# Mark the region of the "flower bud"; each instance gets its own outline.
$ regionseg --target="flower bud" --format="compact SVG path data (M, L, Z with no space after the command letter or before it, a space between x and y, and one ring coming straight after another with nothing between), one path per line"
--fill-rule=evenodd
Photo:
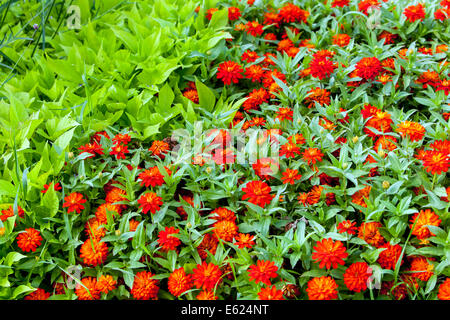
M0 229L0 236L3 236L5 233L5 228L3 227L1 228Z
M348 163L346 161L344 164L343 162L342 168L345 169L348 167Z
M353 143L354 143L358 142L359 138L358 136L354 136L352 139Z
M388 189L390 187L390 183L389 182L385 180L386 181L383 181L382 185L384 189Z
M212 167L207 167L206 170L207 173L210 174L211 174L213 170Z
M379 156L384 158L386 154L384 150L380 149L378 152L378 154Z
M68 158L73 158L74 157L74 153L73 152L69 152L68 154Z
M121 231L119 230L115 230L115 234L116 236L120 236L121 235Z

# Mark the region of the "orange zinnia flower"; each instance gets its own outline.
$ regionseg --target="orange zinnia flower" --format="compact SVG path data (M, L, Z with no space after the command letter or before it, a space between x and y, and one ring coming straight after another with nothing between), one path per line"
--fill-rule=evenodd
M364 240L371 245L375 246L376 247L380 247L384 242L385 241L383 237L379 231L379 228L382 227L382 224L378 222L363 222L359 228L358 236L359 238Z
M450 278L447 277L445 281L439 286L438 296L439 300L450 300Z
M213 224L214 228L213 231L217 238L222 239L222 240L227 242L231 242L238 232L238 228L234 221L224 220L222 220L217 222Z
M104 237L106 233L106 229L104 228L102 223L100 222L98 218L95 217L88 220L85 225L85 232L88 237L97 238L95 239L100 239Z
M338 240L335 242L330 238L320 241L317 241L316 245L313 249L312 259L319 263L319 268L325 268L330 269L332 265L332 268L337 268L339 264L343 265L345 264L344 260L348 255L345 247L342 242Z
M284 185L285 184L295 184L295 181L300 179L302 177L299 173L299 171L295 169L292 170L288 168L282 173L282 177L281 179Z
M277 117L276 117L280 122L284 120L293 121L293 111L291 108L287 107L280 107L277 112Z
M158 243L161 247L162 251L166 251L175 250L177 246L181 245L181 241L176 237L171 235L173 234L177 234L181 231L180 230L175 228L176 227L170 226L172 227L165 227L165 229L160 231L158 235L158 239L157 241Z
M308 163L308 165L314 164L317 162L318 162L322 161L322 157L325 155L321 152L321 150L317 148L306 148L303 153L302 155L303 155L302 159Z
M117 281L110 275L101 275L98 280L96 284L96 288L101 292L102 292L106 294L111 291L116 289Z
M245 29L247 33L253 36L260 36L263 32L263 25L262 25L257 21L248 21L245 25L246 28Z
M83 195L82 194L77 192L73 192L64 198L65 202L63 205L63 208L68 208L67 213L69 213L75 211L79 214L84 208L82 204L86 202L86 199L83 199Z
M317 88L316 88L309 90L305 99L305 100L308 104L308 108L311 108L315 106L315 102L319 103L321 106L330 104L330 92L325 89Z
M345 34L337 34L332 37L333 39L333 41L332 41L334 45L339 45L337 46L343 47L347 46L350 42L351 38L349 35Z
M108 254L108 247L106 243L101 241L94 238L88 238L81 247L80 252L80 256L83 260L86 265L94 266L94 267L105 262Z
M198 245L197 250L202 260L205 260L207 257L207 251L211 253L213 256L216 252L216 250L218 245L218 241L215 235L209 234L209 233L204 235L203 239L199 246Z
M301 22L306 23L309 15L309 12L305 10L300 9L299 7L291 3L289 3L279 9L279 16L281 17L282 21L286 23L295 22Z
M210 213L211 217L211 219L215 219L217 221L227 220L228 221L234 222L236 221L236 217L234 212L228 209L223 207L218 207L220 208L217 208Z
M271 187L266 183L262 181L249 181L246 185L242 190L244 193L242 200L248 199L249 202L257 205L263 207L271 202L275 195L270 195Z
M271 285L270 277L271 278L275 278L278 276L277 272L279 267L275 266L274 262L268 261L258 260L256 264L257 265L251 265L248 269L249 279L254 280L256 284L257 283L262 282L262 283L267 285Z
M246 248L251 249L252 247L255 243L253 240L254 238L255 237L249 234L239 233L235 238L236 242L234 244L238 246L239 249Z
M157 196L157 194L153 192L149 192L140 196L140 198L136 201L141 205L138 207L142 208L143 213L146 214L150 211L153 214L159 210L160 210L160 206L163 204L162 199L161 197Z
M106 224L108 223L107 218L107 212L108 210L111 215L113 219L117 216L119 216L120 205L114 205L110 203L104 203L99 206L95 212L95 215L98 220L99 224Z
M412 234L416 236L421 240L426 239L432 236L436 236L425 226L430 225L438 227L442 221L439 218L439 216L429 209L424 210L420 210L420 212L414 214L410 221L410 228L413 228Z
M216 285L220 284L221 280L222 273L219 267L211 263L202 262L202 264L198 264L196 268L193 269L193 276L194 284L197 288L201 288L204 290L213 290Z
M197 300L218 300L218 297L214 295L214 292L210 291L202 291L196 296Z
M41 244L43 239L41 236L39 231L33 228L28 228L23 232L19 233L16 239L17 240L17 244L20 249L25 252L30 252L30 251L34 252Z
M199 102L199 100L198 91L195 89L189 89L183 92L183 96L190 100L196 104L200 103Z
M428 260L435 260L432 258L428 258L421 256L413 256L411 258L409 271L414 272L410 275L424 281L428 281L433 274L433 270L434 268L433 264L429 263Z
M0 215L0 219L3 223L4 222L10 217L14 216L14 210L12 205L6 209L2 210ZM17 215L21 218L23 218L25 213L24 214L24 210L19 206L17 208Z
M259 58L258 54L256 52L249 50L247 50L242 54L241 59L243 61L249 63L251 63L255 61Z
M308 295L309 300L330 300L337 299L338 295L338 291L337 290L338 286L334 280L330 277L323 276L321 277L316 277L310 280L308 283L306 291Z
M446 173L448 170L450 165L449 158L448 154L446 154L442 153L444 152L427 150L424 153L422 161L426 171L431 173L433 174L437 174Z
M348 289L352 291L359 292L367 289L367 283L369 278L372 274L372 270L369 267L367 263L363 262L357 262L350 265L346 270L343 276L344 278L344 282Z
M50 296L51 294L40 288L37 288L36 290L29 294L24 297L24 300L38 300L42 301L43 300L47 300Z
M86 277L81 280L83 287L81 284L77 283L75 288L75 292L78 297L78 300L97 300L101 298L101 293L98 289L97 286L97 282L96 278L90 277Z
M407 121L403 121L403 122L399 124L397 130L403 138L407 136L408 136L411 141L420 141L423 137L425 133L425 129L423 126L416 122Z
M170 148L169 144L163 141L160 141L156 140L155 142L154 140L149 150L152 154L153 155L159 157L160 159L164 159L165 158L165 154Z
M361 206L366 208L367 206L365 199L368 199L371 190L371 186L367 186L361 190L358 191L351 196L352 198L352 203L354 203Z
M168 280L168 288L170 293L176 297L179 297L180 295L188 290L190 290L193 286L192 276L190 274L186 274L184 269L185 268L181 267L172 272L169 277Z
M273 286L269 288L260 288L262 289L258 292L258 296L259 300L285 300L283 296L283 291L279 290L277 290L275 286Z
M352 235L356 234L357 229L356 224L356 222L348 220L345 220L338 224L337 229L339 233L342 233L347 232L347 233Z
M264 75L264 71L262 67L258 65L251 65L245 69L245 77L253 82L261 82L262 79Z
M157 300L157 296L159 289L158 285L160 281L153 279L154 275L150 272L146 271L141 271L143 272L138 272L135 276L133 283L132 288L130 292L135 299L142 300Z
M289 142L284 144L283 144L280 149L280 156L284 156L283 155L287 158L295 158L296 155L300 154L300 149L296 144Z

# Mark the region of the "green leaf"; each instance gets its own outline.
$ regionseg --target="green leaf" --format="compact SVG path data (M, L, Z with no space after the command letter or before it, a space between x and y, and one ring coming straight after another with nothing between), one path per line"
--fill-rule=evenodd
M48 188L48 189L43 198L42 202L44 207L48 209L47 213L49 217L53 217L58 212L59 206L59 200L55 190L54 191L53 184Z
M210 89L205 85L199 81L197 79L196 81L196 87L198 92L199 100L199 105L203 108L210 112L213 110L215 103L216 99L214 94L211 89Z

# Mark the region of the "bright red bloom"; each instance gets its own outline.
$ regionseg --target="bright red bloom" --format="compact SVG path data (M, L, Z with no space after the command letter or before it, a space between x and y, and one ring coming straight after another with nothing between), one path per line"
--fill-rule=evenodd
M336 7L344 7L349 5L350 0L333 0L331 7L333 8Z
M225 61L219 65L217 74L217 78L222 80L225 85L229 85L233 82L235 84L239 82L239 79L244 78L242 74L243 70L242 66L241 66L235 62L231 61Z
M251 63L255 61L259 58L258 54L256 52L249 50L247 50L242 54L241 59L243 61L249 63Z
M315 106L315 102L319 103L321 106L330 104L330 92L325 89L317 88L315 88L308 91L308 95L305 98L305 100L308 104L308 108L311 108Z
M409 22L414 22L418 20L423 20L425 17L425 8L423 4L419 3L417 6L412 5L405 8L404 12L403 12Z
M210 213L211 219L215 219L217 221L227 220L228 221L235 222L236 220L236 216L234 212L225 208L221 207L217 208Z
M444 154L443 152L437 151L432 151L428 150L424 152L424 153L422 161L426 171L431 173L433 174L437 174L446 173L448 170L450 165L449 158L448 154Z
M168 288L170 293L176 297L178 297L183 293L189 290L193 287L192 275L188 274L186 274L184 268L182 267L173 271L170 275L168 279Z
M282 173L282 177L281 179L284 185L285 184L290 183L291 185L295 184L295 181L300 179L302 177L299 173L297 169L292 170L288 168Z
M277 112L277 117L276 117L280 122L284 120L293 121L293 111L291 108L287 107L280 107Z
M322 157L325 155L317 148L308 148L304 150L302 159L308 163L308 165L314 164L317 162L318 162L322 161Z
M115 155L117 160L120 159L124 159L126 158L125 154L128 153L129 153L128 148L126 145L120 144L115 144L111 149L110 155Z
M202 291L196 296L197 300L218 300L218 297L214 295L214 292L210 291ZM251 0L253 1L255 0Z
M300 148L295 144L290 142L286 142L288 143L283 144L280 149L279 155L282 156L284 155L287 158L295 158L297 154L298 156L300 153Z
M53 189L56 191L58 191L62 189L62 188L59 182L55 184L53 182L49 184L44 184L44 190L40 190L42 191L40 192L45 194L48 190L48 188L52 185L53 185Z
M131 136L127 134L122 134L118 133L120 134L115 135L112 140L113 140L114 144L122 144L127 145L131 140Z
M281 17L282 21L286 23L295 22L300 22L307 23L307 19L309 15L309 12L305 10L300 9L299 7L291 3L287 3L284 7L280 8L279 13L280 18Z
M335 243L331 238L327 239L323 239L322 241L317 241L316 245L313 249L312 259L317 261L315 262L320 262L319 267L322 268L326 267L328 269L332 268L337 268L339 264L343 265L345 264L344 260L348 255L345 246L338 239Z
M218 285L219 285L222 280L222 273L219 267L211 263L202 262L202 264L198 264L196 268L193 269L193 276L194 284L197 288L201 288L204 290L212 290Z
M339 47L343 47L347 46L350 42L351 38L349 35L345 34L337 34L332 37L332 41L334 45L338 45Z
M94 157L97 155L103 155L104 153L103 148L99 143L95 142L91 143L89 143L78 148L78 149L83 151L79 154L81 154L86 152L91 154L92 155L87 158L91 158Z
M348 220L345 220L338 224L337 228L339 233L343 233L345 232L352 235L356 234L357 229L359 229L356 226L356 222Z
M211 8L207 10L206 13L206 18L209 20L211 20L214 13L218 11L220 9L216 8Z
M246 32L251 35L256 37L262 35L263 31L263 25L262 25L257 21L248 21L245 26L246 28Z
M162 199L161 197L157 196L157 194L153 192L149 192L142 195L140 197L137 202L140 204L139 208L142 208L143 214L147 214L149 210L153 215L156 211L160 210L160 206L163 204Z
M247 79L249 79L253 82L261 82L262 79L264 75L264 71L262 67L258 65L252 65L248 67L247 67L245 71L245 75Z
M271 187L266 183L262 181L249 181L246 185L242 190L244 193L242 200L248 199L249 202L257 205L263 207L271 202L275 195L270 195Z
M206 252L210 252L213 256L216 252L216 251L218 244L218 240L216 236L212 234L206 233L208 234L205 234L202 241L198 247L197 246L197 250L202 260L206 260L208 253Z
M379 255L379 257L377 261L380 265L382 268L395 270L397 262L400 258L402 252L402 248L399 244L393 245L389 244L391 243L387 243L383 245L378 248L386 248L386 250L381 251ZM403 262L403 258L400 264L400 266Z
M428 260L435 260L432 258L427 258L423 256L412 256L411 259L409 271L414 272L410 274L412 276L419 279L423 281L428 281L430 278L434 273L433 271L434 267Z
M363 262L357 262L350 265L346 270L343 276L344 278L344 282L348 289L352 291L359 292L367 289L367 283L369 278L372 274L372 270L369 267L367 263Z
M151 187L159 186L163 185L165 182L164 177L159 170L160 169L156 166L150 168L145 170L138 175L138 178L142 180L140 184L145 186L146 187L153 186ZM171 170L166 167L165 168L166 172L169 176L172 174Z
M159 289L158 285L160 281L153 279L154 275L151 272L143 271L142 272L138 272L135 276L131 291L132 296L136 299L141 300L156 300Z
M26 252L30 252L30 251L34 252L41 244L43 239L41 236L39 231L33 228L28 228L23 232L19 233L16 239L17 241L18 246L22 251Z
M369 13L369 8L373 7L378 8L379 8L380 4L379 4L378 0L361 0L358 4L358 9L366 15L370 14Z
M283 291L281 290L277 290L275 286L273 286L269 288L260 288L262 289L258 292L258 296L259 300L285 300L283 296Z
M229 21L231 21L238 20L241 15L240 9L236 7L229 7L228 10L228 17Z
M307 287L306 291L310 300L330 300L337 299L338 295L338 289L337 291L338 286L334 280L330 277L321 276L323 277L316 277L310 280Z
M327 58L319 57L314 57L312 61L311 59L310 65L311 75L312 76L321 80L330 77L330 76L334 71L337 67L335 63Z
M252 265L248 268L249 280L253 280L257 283L261 282L267 285L271 285L270 277L271 278L275 278L278 276L277 272L279 267L275 266L274 262L268 261L258 260L256 264L257 265Z
M68 208L67 212L70 213L74 211L75 211L79 214L85 207L82 204L86 202L88 200L84 199L82 194L77 192L73 192L64 198L65 202L63 205L63 208Z
M374 80L381 72L383 68L379 59L375 57L365 57L367 58L362 58L356 65L356 75L361 78L365 80Z
M0 219L3 223L4 222L10 217L14 216L14 210L12 205L6 209L2 210L0 215ZM25 213L24 214L24 210L19 206L17 208L17 215L21 218L23 218Z
M161 230L158 235L158 241L157 239L158 244L162 247L162 251L166 251L175 250L181 243L181 241L176 237L171 235L175 234L179 234L180 230L175 228L176 227L170 226L172 227L165 227L165 230Z

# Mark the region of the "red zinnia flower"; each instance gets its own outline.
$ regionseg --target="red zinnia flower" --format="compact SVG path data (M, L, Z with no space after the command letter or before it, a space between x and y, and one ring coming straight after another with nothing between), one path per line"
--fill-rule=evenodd
M310 280L307 287L306 291L310 300L330 300L337 299L338 295L338 291L337 290L338 286L334 280L330 277L323 276L321 277L316 277Z
M194 284L197 288L201 288L204 290L213 290L216 285L220 284L221 280L222 273L219 267L211 263L202 262L202 264L198 264L196 268L193 269L193 276Z
M128 148L126 145L120 144L115 144L111 149L110 155L115 155L116 157L116 159L124 159L126 158L125 154L128 153L129 153Z
M329 58L318 57L314 57L312 61L310 63L311 76L312 76L321 80L326 78L330 76L334 71L337 68L335 63L328 59Z
M81 247L80 252L80 256L83 260L86 265L94 266L94 267L105 262L108 254L108 247L106 243L94 238L88 238Z
M36 290L29 294L24 297L24 300L40 300L38 301L47 300L50 296L51 294L40 288L37 288Z
M419 3L419 4L415 6L413 5L406 7L403 13L407 17L407 21L412 22L414 22L418 20L423 20L425 17L425 8L423 4Z
M240 233L235 237L236 242L234 244L238 246L239 249L246 248L251 249L255 242L253 241L254 237L253 235Z
M97 282L96 278L92 277L86 277L81 280L82 285L78 283L76 285L75 292L78 298L78 300L97 300L101 298L101 293L98 289L97 286Z
M116 289L117 283L117 281L110 275L101 275L98 280L96 286L97 289L101 292L102 292L106 294L111 291Z
M164 159L165 157L165 153L170 149L169 144L163 141L156 141L158 140L154 141L149 149L150 152L152 152L152 155L159 157L160 159Z
M138 272L135 276L131 291L132 296L136 299L141 300L156 300L159 289L158 285L159 281L152 278L155 275L150 272L142 271L143 272Z
M170 275L168 279L168 288L170 293L176 297L179 297L180 295L188 290L190 290L193 286L192 276L190 274L186 274L184 268L182 267L173 271Z
M400 258L402 252L402 248L399 244L393 245L389 244L391 243L386 243L385 245L378 247L381 248L386 248L386 250L381 251L379 255L378 262L382 268L395 270L397 262ZM400 264L400 266L403 262L403 258Z
M266 183L262 181L249 181L246 185L242 190L245 194L243 195L242 200L248 199L249 202L257 205L263 207L271 202L275 195L270 195L271 187Z
M248 270L250 280L254 280L257 283L261 282L267 285L271 285L270 277L271 278L275 278L278 276L277 272L279 267L275 266L274 262L258 260L256 264L257 265L251 265Z
M236 7L229 7L228 10L228 17L229 21L231 21L238 20L241 15L240 9Z
M17 241L18 246L21 250L25 252L36 251L37 247L41 246L42 238L39 231L33 228L28 228L23 232L19 233L16 239Z
M70 213L74 211L75 211L79 214L85 207L82 204L86 202L86 199L83 199L83 195L82 194L77 192L73 192L64 198L65 202L63 205L63 208L67 207L68 208L67 212Z
M156 166L155 166L145 170L138 175L138 178L142 180L140 185L145 185L145 187L149 187L151 185L152 187L159 186L163 185L165 182L164 177L159 170L160 169ZM166 167L165 166L166 173L170 176L172 172Z
M246 30L246 32L251 35L257 37L255 36L260 36L263 32L263 25L262 25L257 21L249 21L245 24Z
M337 228L339 233L342 233L347 232L347 233L352 235L356 234L357 229L356 224L356 222L348 220L345 220L338 224Z
M79 154L81 154L86 152L91 154L92 155L87 158L90 158L95 157L96 154L100 155L104 155L103 148L99 143L95 142L92 143L89 143L78 148L78 149L83 151Z
M217 78L222 80L225 85L229 85L233 82L235 84L239 82L239 79L244 78L242 74L243 70L242 66L241 66L235 62L231 61L225 61L219 65L217 74Z
M302 159L308 163L308 165L314 164L317 162L318 162L322 161L322 157L325 155L317 148L307 148L303 153L303 157Z
M45 194L48 190L48 188L52 185L53 185L53 189L56 191L58 191L62 189L62 188L59 182L55 184L53 182L49 184L44 184L44 190L40 190L42 191L40 192Z
M321 241L317 241L316 245L313 249L312 259L317 261L315 262L320 262L319 268L325 268L330 269L330 267L337 268L339 264L344 265L344 260L348 255L345 247L340 240L335 242L330 238L328 239L324 239Z
M161 197L157 196L157 194L153 192L149 192L142 195L140 197L137 202L140 204L140 209L141 207L144 214L146 214L149 210L153 215L156 211L160 210L160 206L163 204L162 199Z
M258 292L258 296L259 300L285 300L283 296L283 291L279 290L277 290L275 286L273 286L269 288L260 288L262 289Z
M444 154L443 152L437 151L432 151L428 150L423 153L425 154L424 155L422 161L425 168L427 172L431 172L433 174L440 174L444 172L445 174L448 170L450 165L449 158L448 154Z
M292 170L288 168L282 173L282 177L281 179L284 185L285 184L290 183L291 185L295 184L295 180L299 180L302 176L299 173L297 169Z
M361 78L365 80L373 80L379 75L383 68L379 59L375 57L365 57L367 58L362 58L356 65L356 75Z
M344 278L344 282L348 289L352 291L359 292L367 289L367 283L369 278L372 274L372 270L369 267L367 263L363 262L357 262L350 265L346 270L343 276Z
M173 226L169 227L165 227L165 230L161 230L158 235L158 239L157 241L162 248L162 251L166 251L175 250L177 246L181 245L181 241L176 237L172 236L172 234L177 234L181 231L180 230L175 228Z

